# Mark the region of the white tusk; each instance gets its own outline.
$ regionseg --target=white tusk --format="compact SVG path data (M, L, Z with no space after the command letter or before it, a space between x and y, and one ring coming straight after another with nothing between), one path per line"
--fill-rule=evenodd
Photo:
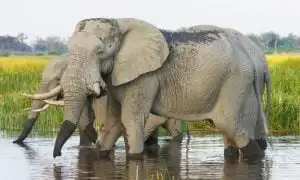
M32 109L30 108L26 108L22 110L26 111L30 111Z
M64 101L62 100L56 101L58 100L41 100L48 104L53 105L60 106L64 106Z
M63 91L62 87L60 86L62 85L58 85L58 86L46 93L39 94L35 94L31 95L32 94L22 93L22 95L23 95L29 98L29 99L38 100L43 100L51 98Z
M42 108L32 110L30 111L36 112L40 112L46 110L49 106L49 104L45 104Z

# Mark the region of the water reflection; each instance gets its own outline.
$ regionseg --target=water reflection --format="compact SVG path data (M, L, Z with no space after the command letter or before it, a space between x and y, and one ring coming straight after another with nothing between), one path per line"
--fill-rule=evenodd
M274 138L274 149L268 149L265 158L259 160L247 162L240 159L233 161L224 161L223 152L223 142L221 136L206 136L193 138L188 144L185 138L181 144L175 141L165 141L165 137L159 140L160 148L145 153L143 161L133 160L127 162L124 147L124 142L122 138L118 140L116 149L109 159L104 159L99 157L97 151L94 147L88 148L77 148L79 137L76 136L71 138L64 151L62 157L55 159L52 158L52 154L54 139L30 139L25 143L17 145L13 143L5 138L0 138L0 146L6 148L0 148L0 156L1 160L0 169L1 179L53 179L57 180L72 179L101 179L105 180L116 179L157 179L157 171L159 176L164 176L165 179L205 179L238 180L253 180L296 179L300 174L300 172L296 170L300 168L300 147L299 138L291 137L282 137ZM18 173L14 170L18 168Z
M83 148L79 150L78 162L77 166L78 170L78 179L101 179L105 180L114 179L140 179L142 180L153 177L155 180L157 176L157 172L159 172L159 176L163 176L166 178L174 176L175 178L180 176L180 165L181 158L180 154L181 148L181 143L170 141L169 143L165 143L161 148L152 150L146 151L144 156L144 160L126 160L126 156L116 156L116 152L110 159L101 159L98 155L97 150L93 149L89 149ZM59 172L55 174L56 179L61 179L63 178L59 175L60 171L55 170L54 172ZM168 172L164 171L168 170Z
M237 180L270 180L270 159L267 158L254 161L244 161L240 159L236 159L236 161L226 161L218 163L211 163L205 162L200 164L190 165L186 171L186 175L181 175L180 173L184 168L181 163L181 143L170 141L162 146L158 151L153 151L146 153L144 160L127 160L116 159L116 157L112 157L111 159L101 159L95 149L87 149L83 148L79 150L78 162L77 167L78 171L77 175L77 179L97 179L101 180L118 179L137 179L141 180L148 179L157 179L157 171L161 171L158 176L168 179L210 179ZM53 171L55 179L59 180L63 179L61 172L61 167L55 166ZM189 175L189 169L198 169L201 168L200 172ZM216 176L211 176L212 172L223 168L223 175L218 170ZM163 173L165 169L168 172Z
M233 162L224 162L223 180L270 180L270 164L271 159L266 158L265 160L261 159L256 161L241 161L233 163Z

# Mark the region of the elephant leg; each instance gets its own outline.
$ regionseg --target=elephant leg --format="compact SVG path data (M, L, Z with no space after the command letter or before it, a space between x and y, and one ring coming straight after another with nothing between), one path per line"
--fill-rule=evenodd
M85 106L81 115L78 125L80 136L80 145L89 145L92 143L96 143L97 137L98 136L96 130L93 125L95 117L92 107L91 98L89 97L86 101Z
M255 129L255 140L261 149L264 151L267 149L267 142L265 136L266 138L266 134L263 123L261 119L262 118L259 118L256 124Z
M145 122L148 120L152 106L153 101L157 95L158 85L157 81L152 77L141 78L137 80L133 85L129 85L125 90L122 101L121 120L124 127L124 131L123 131L125 142L127 146L126 150L128 158L142 158L142 154L144 150L144 132Z
M226 158L230 157L228 158L235 158L239 156L239 149L236 145L236 143L227 136L224 135L223 137L224 141L224 157Z
M172 136L173 140L180 141L181 141L183 137L182 138L181 124L181 120L173 119L168 119L165 124L165 128L167 129L171 136Z
M148 120L147 118L146 124L144 130L144 139L146 140L147 144L147 145L152 144L149 142L154 142L154 141L150 139L157 139L157 137L155 138L156 135L155 134L158 129L159 126L165 124L168 119L164 117L157 116L153 114L150 114Z
M81 130L81 128L79 128L79 132L80 140L79 145L82 146L88 146L92 145L92 142L89 138L84 132L84 131Z
M252 83L244 80L247 76L252 74L244 74L240 76L234 76L226 83L225 87L229 87L235 90L231 92L239 92L239 94L233 93L229 93L225 88L224 92L221 92L222 101L216 106L216 110L224 112L225 113L217 113L218 118L213 118L215 124L217 129L223 131L224 135L228 137L232 142L229 141L230 144L235 144L240 149L242 153L244 158L251 157L260 157L264 155L260 148L254 139L254 132L256 120L257 119L253 118L254 111L247 109L252 106L256 106L251 99L251 94L253 87Z
M122 132L122 128L120 120L121 113L120 110L120 106L118 102L113 99L110 92L108 92L107 99L107 109L105 118L103 118L101 123L100 126L100 132L97 140L96 145L100 150L100 156L108 156L111 151L113 148L117 140L120 136Z
M156 128L146 140L144 143L144 147L149 147L147 148L151 147L158 146L158 128Z

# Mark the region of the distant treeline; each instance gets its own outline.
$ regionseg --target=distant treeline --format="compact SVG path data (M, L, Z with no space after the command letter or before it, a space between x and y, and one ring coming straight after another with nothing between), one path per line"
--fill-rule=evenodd
M24 33L20 33L16 36L5 35L0 36L0 56L19 55L57 55L65 53L67 50L66 40L63 39L57 36L50 36L43 38L37 37L33 43L29 44L25 42L28 38ZM300 52L300 37L292 33L291 33L286 36L282 36L272 31L268 32L265 32L261 34L253 34L253 33L246 35L267 53L280 52L296 52L296 51ZM184 27L179 29L185 29Z
M0 36L0 56L19 55L59 55L65 53L67 50L66 40L63 39L57 36L49 36L45 38L37 37L31 44L24 42L28 39L27 37L24 33L20 33L16 36L12 36L8 35Z

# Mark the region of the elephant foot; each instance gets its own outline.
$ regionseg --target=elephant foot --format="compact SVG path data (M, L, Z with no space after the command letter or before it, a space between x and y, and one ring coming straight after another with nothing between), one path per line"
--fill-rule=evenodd
M181 133L171 139L174 141L176 141L181 142L183 138L182 134Z
M84 133L89 139L89 140L95 144L97 140L98 136L96 131L93 125L93 123L91 123L87 125L84 131Z
M227 162L231 162L232 163L238 161L239 157L239 149L236 147L228 146L230 147L225 148L224 151L224 158Z
M261 149L262 151L263 149L263 151L267 149L267 141L266 140L261 138L262 139L256 139L257 144L258 144Z
M86 146L91 146L92 144L89 139L88 136L87 138L85 134L81 134L83 135L80 135L80 138L79 147Z
M147 146L158 145L158 138L154 136L150 136L144 143L144 146Z
M76 125L67 120L65 121L64 121L61 127L56 140L53 152L53 157L61 156L61 151L62 147L70 136L73 134L76 128Z
M239 149L236 147L228 146L230 147L225 148L224 151L224 156L227 157L232 157L233 156L238 157L239 155Z
M149 137L144 143L144 150L150 152L154 152L160 147L158 143L158 139L157 137L152 135L152 136Z
M249 160L255 160L261 158L263 158L265 154L261 149L256 141L257 140L250 140L250 141L245 147L241 148L240 149L243 155L243 158Z
M144 153L145 151L148 155L152 156L153 154L157 154L158 150L160 147L158 144L152 144L154 145L144 146Z
M31 131L34 125L35 121L35 119L27 119L24 121L23 128L23 129L21 133L17 139L12 142L14 143L22 143L26 138Z
M105 150L103 151L99 151L99 153L98 153L100 157L104 158L105 157L109 157L111 150Z
M143 152L141 153L127 153L126 159L129 160L143 160L143 154L144 156Z

